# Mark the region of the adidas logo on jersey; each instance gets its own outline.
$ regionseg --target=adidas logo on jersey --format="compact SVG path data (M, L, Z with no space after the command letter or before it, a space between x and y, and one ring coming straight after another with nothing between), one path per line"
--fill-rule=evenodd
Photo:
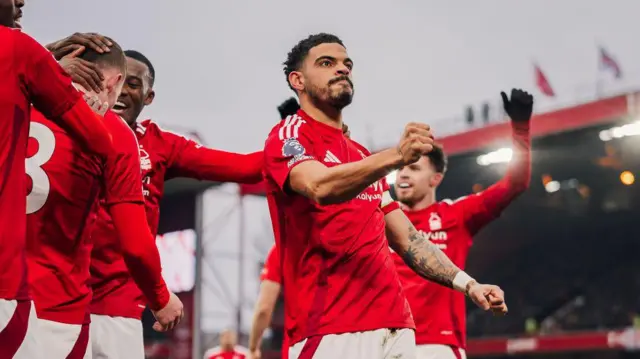
M334 163L341 164L341 162L331 151L327 151L324 160L324 162L330 163Z

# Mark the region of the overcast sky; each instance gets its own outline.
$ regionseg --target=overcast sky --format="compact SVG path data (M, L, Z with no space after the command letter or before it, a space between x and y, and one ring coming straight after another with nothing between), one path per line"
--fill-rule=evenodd
M497 99L498 91L516 86L534 90L532 61L538 61L559 97L553 101L538 98L538 108L548 108L593 94L597 76L598 44L605 46L621 65L625 78L606 87L610 92L640 84L640 45L635 42L640 8L640 0L549 0L523 1L494 0L438 1L433 0L395 1L301 1L109 0L28 0L23 23L26 31L43 43L80 31L100 32L114 38L125 48L138 50L146 54L157 68L156 102L145 112L159 123L198 130L209 146L241 152L261 149L267 134L278 118L275 107L292 93L288 90L280 65L289 49L300 39L314 32L332 32L342 37L355 64L354 76L356 97L344 116L355 137L369 146L391 141L407 121L424 121L435 125L436 134L450 133L462 127L452 119L462 114L463 105Z

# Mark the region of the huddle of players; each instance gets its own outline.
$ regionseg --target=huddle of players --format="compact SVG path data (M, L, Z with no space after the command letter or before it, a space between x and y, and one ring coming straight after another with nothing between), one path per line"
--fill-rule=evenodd
M205 148L183 137L161 129L150 120L136 122L143 107L152 103L155 72L147 58L135 51L124 52L114 40L95 34L76 34L47 46L50 52L16 29L24 1L0 0L0 59L3 82L0 88L0 121L6 141L2 142L0 209L3 230L0 255L0 358L137 358L144 357L140 315L147 304L157 318L154 330L170 330L183 317L182 304L167 288L162 278L159 255L154 240L158 223L158 208L166 179L182 176L212 180L254 183L261 180L262 153L241 155ZM52 58L52 52L62 67Z
M158 208L165 178L184 176L222 181L256 182L265 176L285 295L287 338L292 345L288 353L292 358L361 357L416 356L413 318L392 263L391 248L417 275L465 293L483 309L506 314L503 292L496 286L479 284L449 260L444 253L410 222L390 196L384 176L392 170L410 168L435 150L433 137L427 124L408 124L397 148L373 154L344 135L341 111L353 97L352 62L339 38L326 34L313 35L293 47L284 66L289 86L297 92L302 108L276 125L266 141L264 154L239 155L208 149L161 129L151 121L135 122L143 107L152 103L155 74L151 63L137 51L125 54L113 40L95 35L76 34L49 47L77 83L84 85L86 106L63 70L29 36L1 26L3 44L11 44L0 58L9 67L5 92L12 94L2 105L3 125L13 141L5 144L0 212L6 213L2 257L0 317L5 324L0 336L9 340L0 350L0 358L36 358L42 356L68 358L98 356L118 358L141 357L142 339L139 314L146 303L157 317L156 330L170 330L182 317L182 304L165 286L153 237L157 228ZM470 235L508 202L478 199L478 208L485 206L483 214L461 206L444 207L435 215L452 217L439 225L456 224L455 212L467 220L465 228ZM514 90L510 100L503 94L506 110L515 122L527 123L531 113L532 96ZM32 188L26 202L15 195L27 192L19 161L25 159ZM32 140L27 154L18 151L27 144L27 132ZM0 0L2 12L10 0ZM429 227L435 231L435 220L429 219ZM36 317L31 306L30 295L35 303ZM26 207L27 219L18 210ZM91 277L93 296L87 285ZM440 182L432 177L433 188Z
M526 92L514 89L510 97L501 92L505 110L511 119L514 155L504 178L480 193L450 201L437 202L435 193L446 172L447 162L443 149L434 144L428 127L417 124L408 125L397 148L372 155L341 131L341 110L351 102L354 87L351 77L353 63L340 39L332 35L318 34L301 41L289 54L285 67L288 83L297 93L302 109L291 108L291 101L280 107L285 120L274 127L265 145L265 177L276 242L269 252L261 277L262 282L249 339L250 358L259 359L261 337L269 322L280 291L284 289L285 319L283 358L408 358L431 359L466 358L465 294L483 309L504 315L507 311L502 291L494 286L480 285L462 271L475 234L494 219L529 186L531 166L529 123L534 99ZM395 190L399 204L391 200L383 177L393 169L397 169Z

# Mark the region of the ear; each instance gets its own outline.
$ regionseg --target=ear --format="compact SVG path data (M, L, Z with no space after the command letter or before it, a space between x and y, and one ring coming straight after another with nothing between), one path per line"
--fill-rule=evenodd
M151 105L155 97L155 91L151 89L152 90L149 90L144 100L144 105L146 106Z
M118 73L117 75L110 78L106 80L105 88L109 91L107 92L112 92L121 81L124 77L122 73Z
M298 71L294 71L289 74L288 79L290 85L297 91L303 91L305 87L305 81L302 72Z
M432 175L430 181L430 186L432 187L436 187L440 185L443 179L444 175L443 173L436 173Z

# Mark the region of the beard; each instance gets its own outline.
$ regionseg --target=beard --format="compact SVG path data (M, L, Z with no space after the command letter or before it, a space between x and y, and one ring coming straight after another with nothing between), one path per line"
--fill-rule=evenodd
M344 78L339 78L331 81L329 83L326 87L322 87L310 86L307 91L308 94L314 103L329 105L337 110L341 110L352 103L354 91L351 79L345 78L351 86L351 90L344 85L334 86L333 85Z

